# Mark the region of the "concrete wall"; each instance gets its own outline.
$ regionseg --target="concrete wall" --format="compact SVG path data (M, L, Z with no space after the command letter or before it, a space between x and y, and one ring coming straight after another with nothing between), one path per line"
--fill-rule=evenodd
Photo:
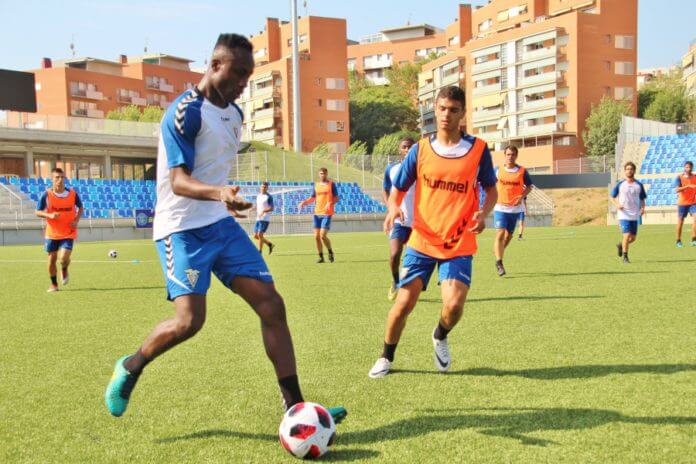
M589 173L587 174L567 174L545 175L533 175L534 184L541 189L583 188L600 187L606 187L611 183L610 173Z

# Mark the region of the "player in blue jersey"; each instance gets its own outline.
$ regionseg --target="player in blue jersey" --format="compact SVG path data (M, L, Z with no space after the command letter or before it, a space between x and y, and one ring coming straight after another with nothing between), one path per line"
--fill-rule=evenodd
M394 226L390 232L390 268L392 276L392 283L388 291L388 300L393 301L397 293L397 288L399 281L399 270L402 252L405 245L410 239L413 214L413 206L415 191L415 186L412 186L408 191L401 206L401 216L395 220ZM388 199L403 160L412 146L416 143L412 137L408 136L402 139L399 144L399 153L400 157L399 161L389 164L385 171L383 183L383 198L385 205L388 204Z
M639 221L645 210L645 201L647 196L643 184L635 179L636 164L628 161L624 166L624 172L626 179L618 182L611 193L611 200L617 210L617 217L622 233L622 242L617 244L618 255L623 258L623 263L630 264L628 253L629 245L635 242L638 230Z
M268 240L265 236L270 224L269 216L274 209L274 204L272 195L268 191L269 182L263 182L260 188L260 192L256 198L256 207L257 217L254 229L254 237L258 242L258 249L261 254L262 252L264 243L269 248L269 255L272 254L275 245Z
M240 143L243 112L234 102L242 93L254 68L252 44L244 37L234 34L221 34L218 38L209 67L199 84L181 95L170 105L162 120L157 163L157 201L153 235L166 279L167 296L173 303L174 317L159 323L134 354L119 359L105 393L105 402L110 413L118 417L124 413L136 383L147 364L163 353L195 335L203 326L206 316L206 294L213 274L228 288L243 298L259 316L265 350L274 367L284 404L286 408L303 401L297 375L293 345L286 318L284 302L274 286L272 277L261 255L243 229L231 216L238 216L253 205L236 195L238 189L227 185L229 170ZM345 415L345 408L333 408L332 414L338 423Z

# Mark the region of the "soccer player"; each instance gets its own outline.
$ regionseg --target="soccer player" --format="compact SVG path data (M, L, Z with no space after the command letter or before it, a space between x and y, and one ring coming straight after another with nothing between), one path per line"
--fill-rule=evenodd
M617 248L619 257L623 257L623 263L627 264L631 263L628 256L629 245L635 242L637 234L640 216L644 215L646 194L643 184L634 178L636 169L636 165L632 162L627 162L624 166L624 172L626 179L618 182L611 193L611 200L617 210L617 215L623 236L621 243L617 244Z
M684 172L676 177L673 185L678 196L678 213L676 235L677 233L677 247L683 247L681 239L684 220L688 215L692 215L692 231L691 246L696 246L696 175L693 174L693 161L687 161L684 166Z
M315 183L311 197L300 202L298 208L299 209L308 204L315 202L315 207L313 221L313 226L315 241L319 256L317 263L325 263L322 244L327 247L329 260L332 264L335 258L331 243L328 235L331 225L331 220L334 213L335 204L339 201L338 192L336 186L332 180L328 179L328 172L327 168L323 167L318 170L319 181Z
M494 209L494 225L496 229L496 236L494 240L494 252L498 276L504 276L506 272L503 263L504 251L512 239L520 213L524 213L524 200L533 188L532 180L527 170L516 163L518 155L518 147L510 146L505 149L505 164L496 170L498 199Z
M73 188L66 188L64 170L55 167L51 172L52 180L52 187L47 189L41 197L37 205L36 216L46 219L45 242L45 250L48 254L48 268L51 284L47 291L52 292L58 291L57 272L58 255L60 250L60 258L62 285L67 285L69 281L69 265L74 243L77 237L77 228L83 213L83 206L78 194Z
M197 87L186 91L171 104L163 117L158 152L156 213L153 232L166 281L167 297L173 302L174 318L159 323L134 354L119 359L105 393L106 406L111 414L118 417L125 412L133 390L146 365L165 352L195 335L203 326L206 316L206 296L212 273L227 287L247 302L260 318L262 336L266 352L274 367L285 408L303 401L297 375L294 351L283 300L277 291L265 262L246 233L230 215L241 216L240 212L251 208L252 204L237 197L238 188L227 185L229 170L240 143L243 112L234 102L242 93L254 68L252 45L245 37L234 34L221 34L216 43L208 69ZM346 412L340 408L332 411L339 422Z
M523 209L519 214L518 220L519 226L518 240L522 240L523 239L523 235L525 228L526 206L526 199L523 198L521 205Z
M263 182L260 188L260 193L256 198L256 204L257 218L254 229L254 237L258 242L259 253L262 253L263 245L266 244L269 250L269 255L273 253L274 245L269 240L265 238L265 234L269 226L269 214L274 210L273 197L268 192L268 182Z
M471 281L473 255L477 252L476 236L485 229L485 218L497 200L496 181L491 158L486 142L480 139L460 132L460 123L464 117L465 92L454 85L443 89L437 95L435 109L437 133L430 137L425 137L412 147L402 163L389 198L387 215L384 224L385 231L391 230L402 212L400 207L409 188L415 184L415 198L411 236L406 249L396 299L387 317L385 337L382 354L367 375L372 378L381 378L389 372L393 363L396 349L409 314L414 308L421 292L425 290L432 274L437 266L443 302L440 318L432 336L435 367L441 372L446 372L452 363L446 337L461 318ZM484 205L479 209L479 183L485 191Z
M411 234L411 226L413 214L413 199L415 188L412 186L408 191L401 206L401 216L395 220L394 226L390 234L390 267L393 281L388 291L388 300L393 301L396 296L399 279L399 269L403 248ZM406 136L400 141L398 149L400 157L399 161L388 165L385 171L383 183L383 195L384 203L388 205L388 198L391 192L394 179L395 179L404 158L410 149L415 143L414 138Z

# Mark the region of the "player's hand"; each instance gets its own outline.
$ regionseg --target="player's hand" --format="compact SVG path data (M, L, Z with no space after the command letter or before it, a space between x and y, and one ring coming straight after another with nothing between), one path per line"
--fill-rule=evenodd
M640 216L644 216L645 214L645 208L641 208L640 212Z
M393 228L395 220L398 219L403 222L404 221L404 217L403 213L399 207L390 207L384 220L383 229L386 234L389 234Z
M54 212L55 213L50 213L49 216L50 219L58 219L60 217L60 213Z
M518 206L521 205L522 200L521 196L520 198L517 198L513 204L514 206Z
M467 230L470 232L476 234L480 234L485 228L485 218L482 214L483 212L479 210L473 214L471 221L475 224Z
M78 227L79 221L77 220L70 222L70 227L73 229L77 229Z
M252 203L241 198L236 195L240 190L239 186L224 186L221 192L221 201L226 204L227 209L233 217L240 218L245 218L246 216L239 213L241 211L249 210L252 206Z
M621 210L620 211L624 210L624 207L620 205L618 207L617 205L617 210Z

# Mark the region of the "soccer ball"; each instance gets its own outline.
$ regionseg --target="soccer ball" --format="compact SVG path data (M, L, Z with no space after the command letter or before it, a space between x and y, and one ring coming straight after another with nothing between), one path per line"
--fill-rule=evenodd
M118 257L118 251L113 249L108 252L108 256L111 258L115 258L114 259Z
M336 427L333 419L327 409L317 403L305 402L296 404L288 410L284 416L279 428L279 436L281 444L289 453L298 458L305 459L317 458L325 454L334 441L336 432Z

